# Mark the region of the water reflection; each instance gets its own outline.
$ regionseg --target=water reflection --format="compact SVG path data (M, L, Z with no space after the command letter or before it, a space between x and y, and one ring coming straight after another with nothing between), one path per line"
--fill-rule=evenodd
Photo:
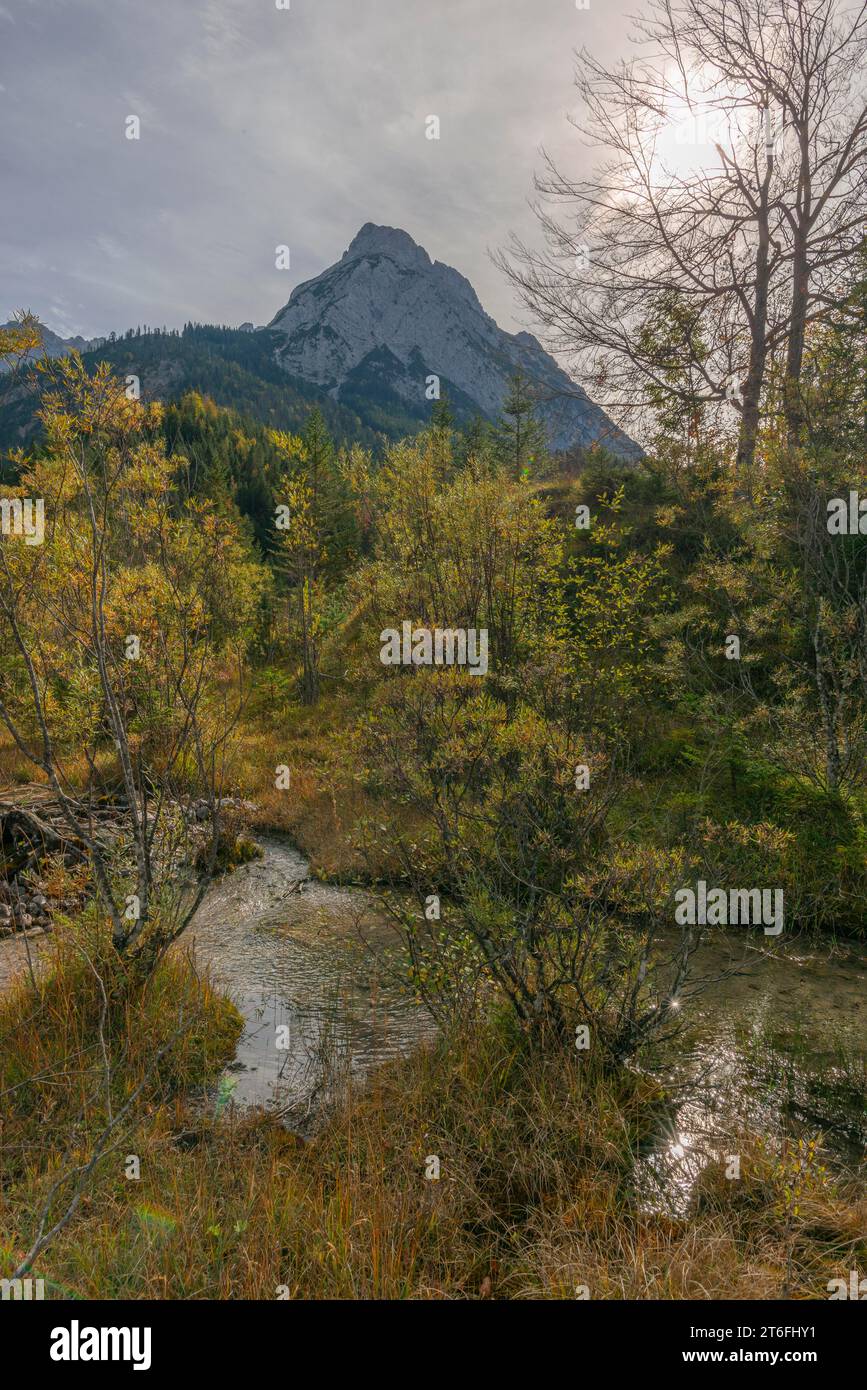
M296 1120L308 1113L349 1076L365 1074L392 1055L408 1052L435 1031L427 1013L403 993L385 956L394 939L377 917L366 893L322 884L308 878L308 865L301 855L283 839L264 840L265 857L227 876L211 888L189 931L198 959L208 963L215 981L231 995L247 1022L232 1070L232 1099L241 1104L259 1104L287 1111Z
M687 1209L697 1177L708 1163L729 1166L737 1150L736 1136L745 1130L768 1135L798 1137L822 1134L829 1153L848 1168L862 1163L867 1132L867 1058L863 1009L867 976L867 954L862 946L806 947L800 942L782 943L767 955L733 932L718 934L704 945L695 964L701 972L715 973L739 964L744 974L723 980L693 1003L687 1025L678 1038L651 1061L672 1101L636 1166L636 1184L641 1204L680 1215Z
M825 1133L829 1146L849 1164L863 1151L865 1077L863 1006L867 963L865 948L776 943L768 954L760 937L719 930L701 949L695 961L695 974L720 976L736 967L744 973L724 978L689 1003L682 1032L650 1061L669 1097L655 1132L636 1163L635 1182L641 1204L680 1213L688 1206L697 1176L708 1163L726 1162L735 1134L745 1128L761 1133ZM319 1104L349 1076L363 1076L384 1059L409 1051L436 1031L426 1011L409 999L361 937L381 952L393 939L363 892L309 881L306 860L282 838L264 840L265 857L213 885L191 929L197 952L243 1012L247 1025L223 1091L238 1103L276 1106L293 1126L303 1127Z

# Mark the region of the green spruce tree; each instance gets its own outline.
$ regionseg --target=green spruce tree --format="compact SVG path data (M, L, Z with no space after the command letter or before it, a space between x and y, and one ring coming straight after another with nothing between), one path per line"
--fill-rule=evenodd
M497 428L498 453L502 462L516 480L537 476L544 471L547 460L546 432L537 415L537 397L525 373L519 368L511 375L509 389Z

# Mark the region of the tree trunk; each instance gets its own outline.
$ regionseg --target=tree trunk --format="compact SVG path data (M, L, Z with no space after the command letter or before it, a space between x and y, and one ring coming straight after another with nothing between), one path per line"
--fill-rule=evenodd
M769 157L764 180L760 190L756 220L758 233L758 243L756 251L754 296L752 309L743 300L749 319L751 338L749 367L743 390L743 400L737 454L737 467L749 469L754 461L760 416L760 406L767 356L767 324L770 274L769 267L770 234L768 204L768 193L774 160Z
M815 656L816 686L825 737L826 753L825 759L827 784L833 793L837 793L840 787L842 767L832 700L825 674L823 662L823 640L821 630L821 616L818 616L813 632L812 641Z
M804 417L801 395L801 379L805 339L809 282L809 271L806 228L799 226L795 237L793 263L793 285L791 319L788 343L784 392L784 406L789 450L796 449L801 439Z
M302 678L302 700L305 705L316 705L318 698L318 673L312 632L313 622L310 606L310 581L306 576L300 587L300 609L303 671Z
M793 451L800 443L803 425L803 406L801 398L801 379L805 341L810 272L808 256L808 243L812 214L812 182L810 158L810 136L808 120L805 116L797 125L800 152L798 189L794 216L791 315L788 340L784 395L784 408L786 423L788 448Z

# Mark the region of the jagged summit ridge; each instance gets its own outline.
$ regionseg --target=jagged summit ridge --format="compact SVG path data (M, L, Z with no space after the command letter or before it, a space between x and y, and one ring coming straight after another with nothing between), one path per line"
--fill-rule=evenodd
M383 226L368 222L363 225L352 241L341 259L344 262L361 258L365 256L387 255L396 262L422 270L429 270L433 264L425 249L418 245L408 233L401 229Z
M641 452L586 395L528 333L508 334L484 311L470 282L456 269L433 259L406 231L369 222L362 226L339 261L315 278L297 286L268 327L279 335L276 357L286 371L327 391L336 399L349 403L364 393L419 414L425 401L426 377L436 374L460 414L496 417L505 398L511 373L520 366L535 383L540 395L540 415L547 428L551 448L564 449L603 440L616 452L632 458Z

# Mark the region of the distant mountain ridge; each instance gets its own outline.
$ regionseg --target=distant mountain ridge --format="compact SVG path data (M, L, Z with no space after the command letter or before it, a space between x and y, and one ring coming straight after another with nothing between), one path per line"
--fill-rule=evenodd
M106 340L102 338L86 339L80 336L63 338L41 323L42 350L36 349L26 355L26 360L34 361L42 357L57 358L67 355L72 351L83 353L100 347ZM0 329L10 329L17 326L13 319L1 325ZM10 369L0 362L0 372Z
M82 355L85 366L91 373L100 362L107 362L114 374L122 379L131 373L139 378L143 400L175 402L191 391L210 398L215 404L270 428L300 432L314 407L321 409L332 436L340 443L358 442L367 447L376 447L381 435L355 414L305 382L297 382L287 376L275 360L276 340L268 333L206 325L187 325L183 331L136 332L105 340ZM0 469L4 449L29 445L41 431L37 415L44 381L32 380L33 372L23 376L0 378ZM403 421L405 433L414 423Z
M176 400L192 390L272 428L301 429L312 407L319 405L335 438L374 446L383 435L393 439L415 432L430 420L433 404L426 391L429 377L437 376L459 425L478 417L498 419L514 371L522 369L537 394L538 412L553 450L570 452L601 444L628 462L642 456L639 447L625 435L528 333L508 334L484 311L470 282L455 269L434 260L403 230L366 223L338 262L296 289L268 326L255 329L249 320L238 328L188 324L183 330L135 331L105 339L63 338L42 324L44 355L55 359L77 349L90 370L105 360L118 376L138 375L144 399ZM0 449L27 444L37 435L40 384L18 378L0 380Z
M521 368L535 387L539 402L538 413L547 430L551 449L562 450L602 443L625 458L638 458L642 451L594 403L529 333L508 334L485 312L470 282L454 268L434 260L404 230L368 223L362 227L339 262L297 287L267 328L283 340L276 352L281 365L294 377L313 383L332 397L356 409L365 396L416 414L425 404L426 379L437 375L458 417L477 414L496 419L507 393L511 374Z

